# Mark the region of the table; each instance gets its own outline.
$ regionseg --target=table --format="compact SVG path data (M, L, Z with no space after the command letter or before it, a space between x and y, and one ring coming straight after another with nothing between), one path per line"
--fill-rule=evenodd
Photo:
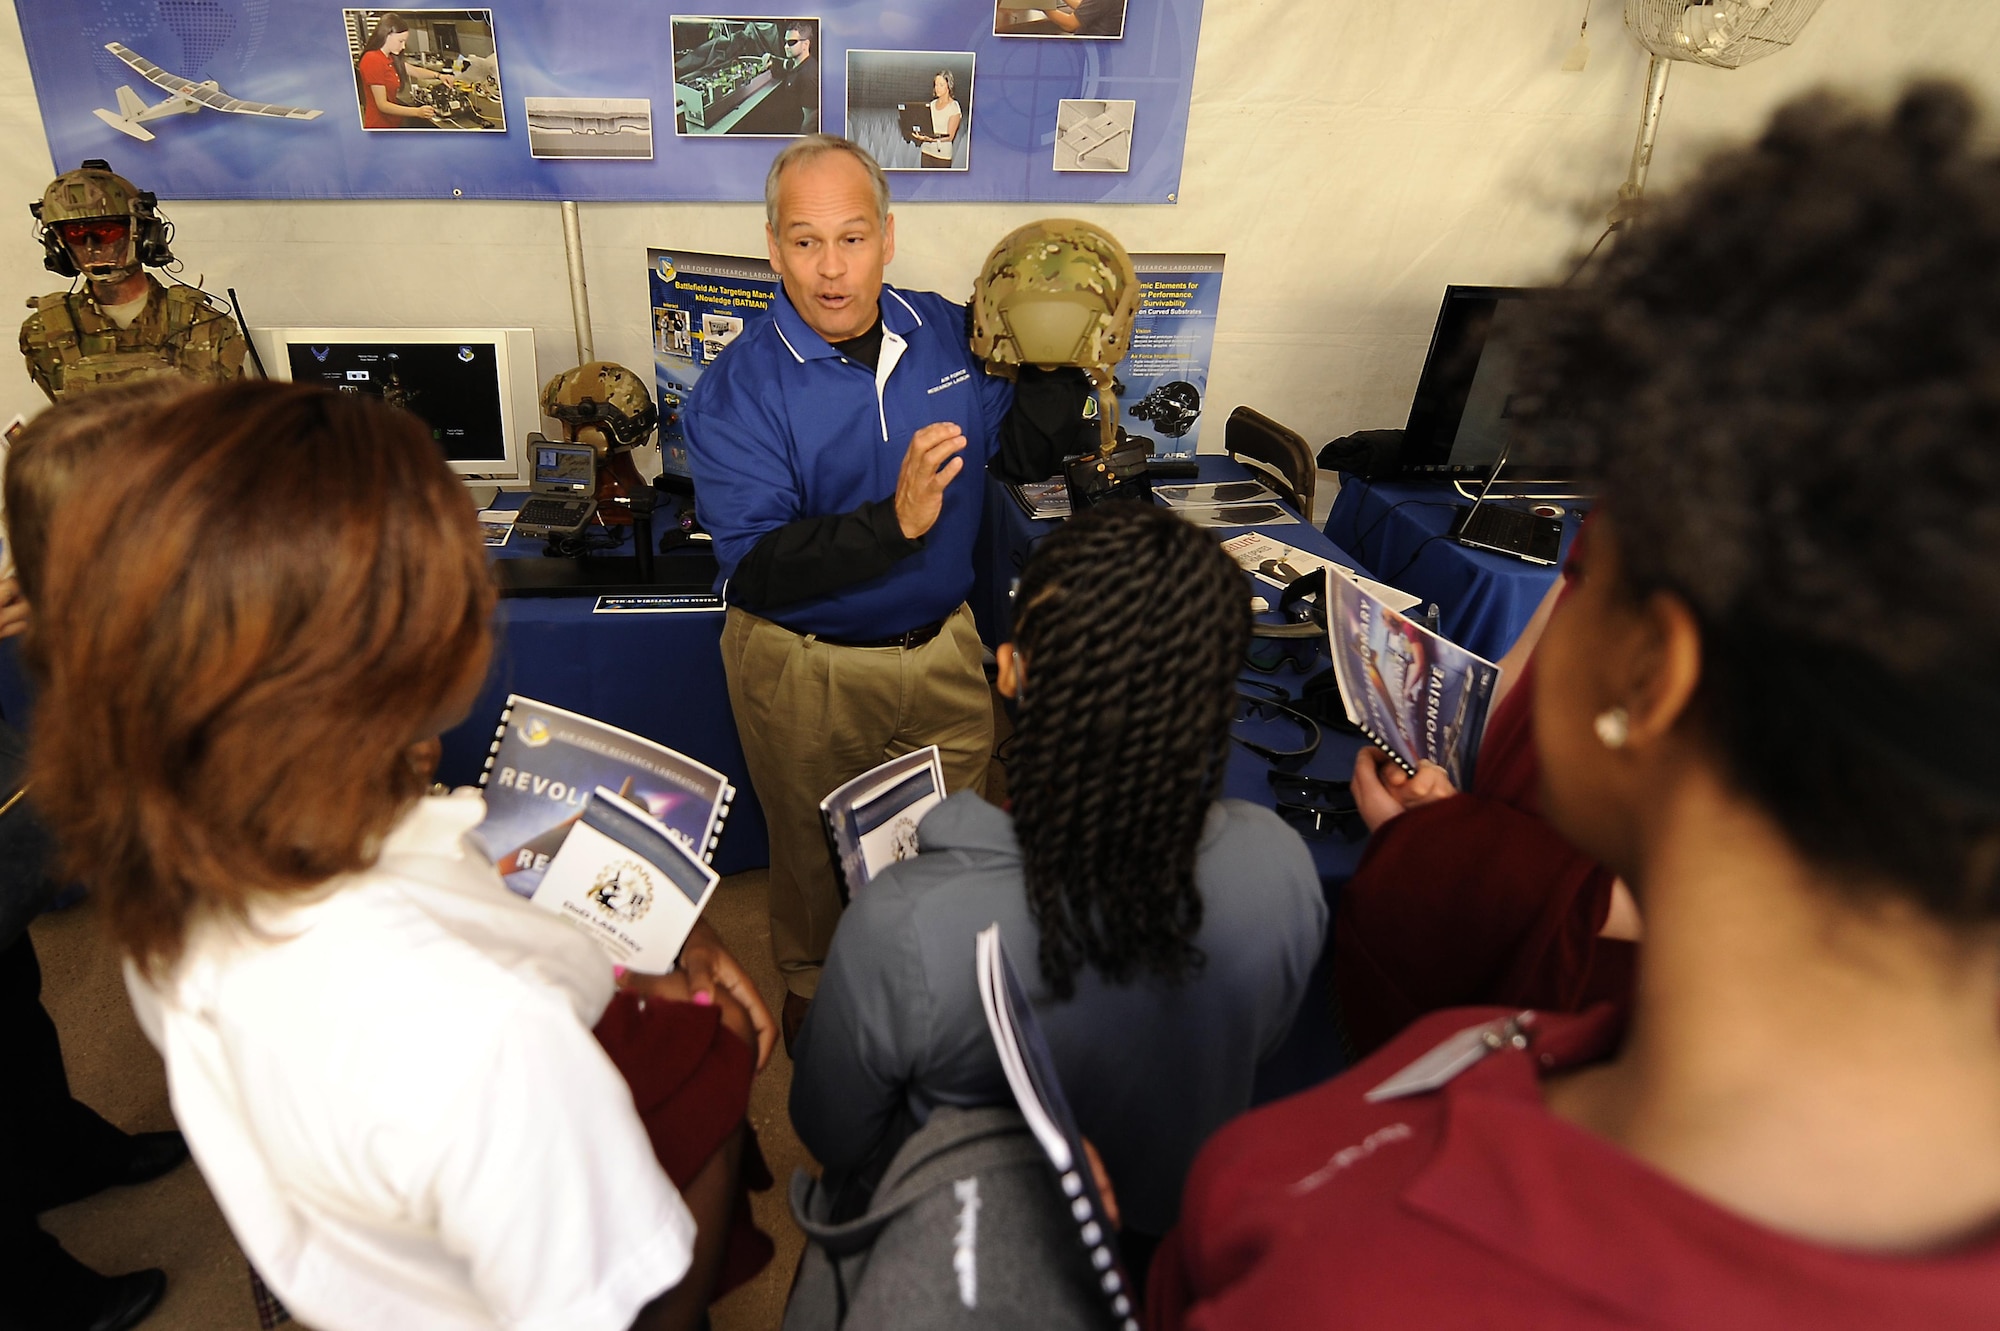
M1352 552L1383 580L1440 607L1442 636L1496 662L1521 634L1559 569L1465 547L1448 538L1454 506L1466 504L1450 486L1436 482L1372 482L1343 473L1340 490L1324 528L1325 536ZM1566 555L1581 519L1575 503L1564 501L1562 554Z
M1032 521L1000 481L987 478L985 521L975 559L975 586L972 603L983 639L990 647L1003 640L1011 627L1010 587L1036 544L1059 527L1059 520ZM1259 1104L1318 1083L1344 1066L1344 1055L1328 1010L1330 944L1316 967L1288 1040L1259 1071L1255 1099ZM1348 842L1336 834L1304 836L1320 876L1331 918L1341 888L1359 863L1366 841ZM1268 780L1269 762L1232 742L1222 795L1272 807L1275 801ZM1357 560L1301 518L1283 527L1217 529L1218 541L1253 529L1293 546L1368 572ZM1362 739L1327 730L1315 755L1297 770L1305 775L1344 780L1350 775ZM1223 455L1198 455L1199 482L1243 479L1252 475L1247 468ZM1330 665L1323 650L1308 674L1295 673L1288 665L1269 676L1245 669L1244 679L1279 684L1295 699L1306 677ZM1279 588L1253 579L1258 595L1275 604ZM1278 620L1276 612L1266 612L1260 618Z

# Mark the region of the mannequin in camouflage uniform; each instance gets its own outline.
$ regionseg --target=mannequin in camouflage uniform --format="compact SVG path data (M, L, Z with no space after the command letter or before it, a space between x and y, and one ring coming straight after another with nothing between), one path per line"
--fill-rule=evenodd
M157 214L154 198L112 172L105 162L94 159L54 180L32 211L41 225L46 267L60 275L84 278L83 288L29 299L30 315L21 328L21 348L31 377L53 401L125 380L175 373L211 383L240 378L246 347L234 320L196 288L164 285L144 270L172 263L168 226Z

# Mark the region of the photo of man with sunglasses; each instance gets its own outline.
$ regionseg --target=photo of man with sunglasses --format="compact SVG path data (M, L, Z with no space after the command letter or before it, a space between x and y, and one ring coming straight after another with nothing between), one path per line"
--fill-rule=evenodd
M173 263L170 225L158 214L154 197L113 172L105 161L93 159L55 179L31 210L39 225L46 268L82 283L32 301L33 311L21 327L20 346L30 376L53 402L125 380L177 373L206 383L239 379L247 347L234 320L198 289L180 283L168 288L144 270Z

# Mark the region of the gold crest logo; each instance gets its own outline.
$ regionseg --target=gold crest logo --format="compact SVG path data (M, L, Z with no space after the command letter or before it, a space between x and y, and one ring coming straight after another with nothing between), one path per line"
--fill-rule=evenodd
M523 743L532 748L539 748L549 743L553 737L553 733L545 721L540 717L532 716L517 725L517 732Z
M653 901L654 893L650 878L644 867L635 861L626 860L607 865L599 872L587 899L608 917L634 924L646 915Z

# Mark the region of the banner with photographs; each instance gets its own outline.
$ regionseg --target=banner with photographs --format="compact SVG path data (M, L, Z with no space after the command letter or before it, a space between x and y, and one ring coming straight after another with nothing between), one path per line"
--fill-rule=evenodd
M649 286L659 420L658 434L663 470L682 476L690 475L680 409L705 367L742 331L746 321L768 311L781 282L765 259L648 249Z
M334 0L15 0L38 101L57 168L98 157L162 198L499 198L670 201L757 201L771 159L789 137L820 131L856 136L895 172L899 200L1173 204L1177 198L1203 0L996 0L931 0L903 8L870 0L821 0L800 13L696 0L504 0L488 8L365 8Z
M1194 456L1197 449L1214 341L1224 262L1222 254L1133 254L1132 259L1140 279L1141 293L1128 354L1114 370L1126 429L1134 438L1149 438L1152 454L1164 457Z

